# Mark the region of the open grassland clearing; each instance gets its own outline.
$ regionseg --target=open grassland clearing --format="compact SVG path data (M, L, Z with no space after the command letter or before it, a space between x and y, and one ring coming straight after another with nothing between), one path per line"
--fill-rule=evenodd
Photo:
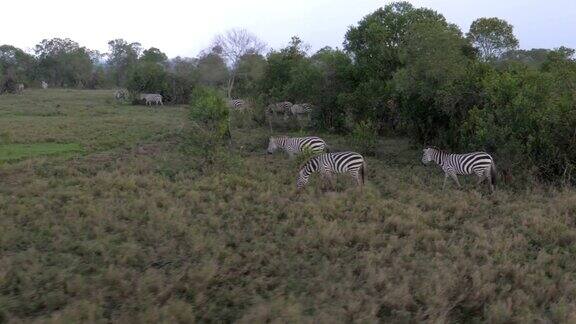
M46 142L49 136L62 143L81 143L87 154L71 159L50 156L10 162L0 165L0 317L15 322L44 321L65 322L98 321L130 322L219 321L259 322L268 320L334 322L358 321L531 322L573 322L576 318L576 191L538 188L516 192L501 186L493 196L475 186L475 178L463 182L465 190L440 190L444 176L438 168L420 166L421 149L402 139L379 139L377 157L368 159L367 186L361 194L350 179L339 179L336 192L323 192L317 177L301 195L294 193L298 163L281 154L265 155L269 129L233 129L234 146L209 166L195 150L186 148L185 110L176 107L156 108L117 106L108 102L109 92L48 90L46 100L52 104L35 107L27 97L0 96L2 131L8 130L12 143ZM333 150L355 149L346 137L323 135ZM47 109L61 109L62 116L39 116ZM21 127L10 128L6 118L20 119ZM43 95L32 93L40 103ZM19 104L27 115L19 115Z

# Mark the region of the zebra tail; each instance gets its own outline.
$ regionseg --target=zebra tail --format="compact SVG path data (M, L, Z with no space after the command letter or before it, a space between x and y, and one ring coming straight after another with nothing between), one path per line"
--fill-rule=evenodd
M325 151L326 153L330 153L331 151L330 147L325 143Z
M491 176L491 182L495 187L497 180L497 174L496 165L493 163L492 163L490 168Z

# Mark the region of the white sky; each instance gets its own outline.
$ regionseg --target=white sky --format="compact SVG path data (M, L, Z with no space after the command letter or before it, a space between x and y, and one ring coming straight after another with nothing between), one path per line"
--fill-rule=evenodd
M194 1L172 0L138 1L106 0L88 1L75 0L2 0L1 11L0 44L9 44L28 50L43 39L55 37L70 38L89 48L106 52L108 40L123 38L129 42L139 42L146 48L153 46L157 47L169 56L196 56L199 51L207 47L214 36L231 28L245 28L255 34L273 48L283 47L293 35L297 35L315 50L327 45L341 48L345 33L350 25L354 25L364 16L392 1L360 0L292 0L287 1L263 0L230 0ZM465 33L471 22L478 17L500 17L514 25L521 48L552 48L562 46L576 48L576 0L412 0L414 6L431 8L443 14L449 21L458 24Z

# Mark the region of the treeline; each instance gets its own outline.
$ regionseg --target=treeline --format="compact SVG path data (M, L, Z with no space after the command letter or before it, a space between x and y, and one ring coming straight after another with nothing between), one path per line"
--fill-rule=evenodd
M576 154L576 63L573 50L568 48L520 50L511 24L497 18L481 18L474 21L466 34L436 11L415 7L407 2L396 2L379 9L364 18L346 32L342 50L326 47L314 53L297 37L293 37L286 47L265 52L265 45L253 35L243 30L234 30L216 37L212 46L194 58L169 58L157 48L142 49L140 44L117 40L109 42L109 52L104 54L87 49L68 39L44 40L37 46L33 55L11 46L0 46L0 70L3 85L17 81L31 86L45 79L51 86L87 88L125 87L133 93L144 92L161 93L170 103L188 103L198 84L214 88L229 98L245 98L261 105L279 101L310 102L316 106L312 126L319 130L351 134L366 143L380 135L407 135L419 144L434 145L453 151L487 150L496 157L500 168L509 178L536 177L542 180L573 184ZM374 144L362 145L367 154L374 152Z

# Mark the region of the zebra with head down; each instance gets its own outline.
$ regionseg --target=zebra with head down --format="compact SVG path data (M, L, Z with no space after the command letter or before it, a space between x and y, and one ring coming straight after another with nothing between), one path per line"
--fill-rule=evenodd
M240 99L232 99L228 101L228 105L231 110L238 111L244 111L247 107L246 103L244 100Z
M114 96L117 101L119 101L127 99L128 95L128 92L124 89L119 89L115 91Z
M327 146L324 140L318 137L313 136L303 137L294 137L292 138L284 136L278 137L270 137L267 151L269 155L273 153L279 149L284 150L289 156L291 158L296 154L298 154L306 150L310 150L311 152L316 154L325 152L327 150Z
M332 184L333 175L347 173L351 175L355 180L358 186L362 189L365 182L366 163L362 155L355 152L338 152L334 153L326 153L313 157L304 164L300 170L298 175L296 184L299 191L305 187L312 173L319 173L323 179L328 181Z
M270 104L266 109L266 112L273 115L281 114L285 117L287 117L290 112L290 108L294 105L290 102L286 101L282 102Z

